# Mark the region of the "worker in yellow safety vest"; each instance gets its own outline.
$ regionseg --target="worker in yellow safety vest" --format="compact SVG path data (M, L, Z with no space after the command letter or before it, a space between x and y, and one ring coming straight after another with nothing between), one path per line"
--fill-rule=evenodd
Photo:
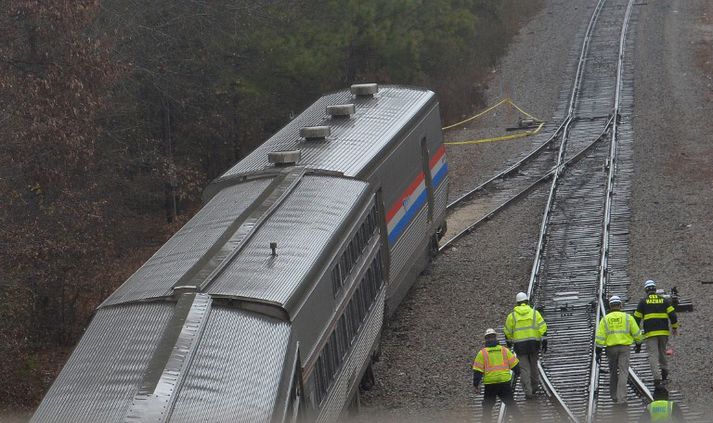
M485 331L485 347L478 352L473 362L472 368L474 372L473 384L478 394L481 379L484 385L483 410L483 422L490 421L493 407L497 397L508 406L507 410L518 422L521 415L513 397L511 382L512 378L511 369L516 375L520 373L517 357L507 348L498 344L497 335L494 329L490 328Z
M654 391L653 396L654 401L647 405L646 409L639 420L640 423L659 422L673 422L680 423L685 422L681 409L672 401L668 400L669 396L668 392L663 386L657 386Z
M547 351L547 325L539 312L528 305L528 294L521 292L516 295L516 305L513 310L507 317L503 330L505 335L508 347L512 346L520 361L522 375L520 379L526 399L532 399L539 386L538 368L538 361L540 349L542 349L543 353Z
M599 322L596 334L596 359L600 362L602 350L606 348L610 374L610 394L613 402L626 406L627 383L630 353L630 346L636 342L636 352L640 352L642 338L639 327L633 317L621 311L622 303L620 296L613 295L609 300L610 310Z

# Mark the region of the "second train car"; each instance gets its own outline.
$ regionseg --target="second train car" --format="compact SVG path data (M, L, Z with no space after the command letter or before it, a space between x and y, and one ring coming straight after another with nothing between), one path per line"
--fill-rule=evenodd
M91 324L34 415L33 421L273 421L335 421L358 395L359 382L371 364L385 317L392 313L436 250L438 237L445 225L448 177L437 97L432 91L418 88L361 84L322 97L291 122L205 189L205 206L97 309Z

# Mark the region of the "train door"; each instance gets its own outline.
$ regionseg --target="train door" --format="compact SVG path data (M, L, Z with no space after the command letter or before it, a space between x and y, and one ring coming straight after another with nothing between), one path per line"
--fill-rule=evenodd
M434 199L432 175L431 174L429 165L430 157L427 144L427 139L424 135L421 140L421 156L422 170L424 174L425 188L426 186L428 207L427 214L427 220L429 223L433 221Z

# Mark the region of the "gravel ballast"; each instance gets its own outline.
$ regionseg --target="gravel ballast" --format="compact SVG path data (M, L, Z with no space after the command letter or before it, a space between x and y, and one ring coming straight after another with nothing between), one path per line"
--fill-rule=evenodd
M713 88L713 3L707 0L677 0L668 2L652 1L639 7L639 20L636 25L634 147L635 170L632 188L632 205L630 274L632 282L630 293L632 301L637 301L643 294L643 281L653 279L666 289L677 286L682 296L693 300L694 312L680 315L682 327L680 335L673 340L675 354L672 360L671 388L680 390L693 409L713 411L710 399L713 395L713 316L710 303L713 295L713 272Z
M713 281L711 252L713 245L713 127L712 84L713 3L704 0L653 1L637 3L634 23L635 90L634 143L635 174L632 186L632 205L630 275L632 282L631 301L637 301L641 294L640 282L648 278L658 279L665 287L678 286L683 296L694 300L695 312L681 316L683 328L675 343L671 388L680 390L692 408L699 411L713 394L713 377L710 329L713 319L707 303L713 296ZM517 291L526 288L546 195L541 188L457 243L457 248L435 259L428 273L421 277L383 331L381 360L375 366L377 384L371 391L362 393L361 421L472 421L475 404L469 364L487 326L499 329ZM545 0L544 9L525 26L494 73L487 93L488 105L508 96L533 115L548 120L562 111L562 93L570 90L572 55L578 55L581 38L596 1ZM533 148L534 138L529 139L448 148L452 198L483 181ZM468 128L447 133L448 141L489 137L514 124L518 114L504 109Z

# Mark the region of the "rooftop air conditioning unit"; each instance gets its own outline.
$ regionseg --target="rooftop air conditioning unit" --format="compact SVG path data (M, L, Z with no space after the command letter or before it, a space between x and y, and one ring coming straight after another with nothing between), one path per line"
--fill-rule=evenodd
M268 153L268 161L273 164L277 166L287 166L296 164L300 160L301 156L301 150L286 150L284 151L276 151Z
M363 84L355 84L351 85L351 94L362 97L370 97L374 95L378 92L378 83L365 83Z
M348 117L355 113L355 106L352 102L348 104L331 105L326 107L326 113L332 117Z
M300 128L300 136L308 140L321 140L325 139L331 134L331 130L329 126L311 126L307 127Z

